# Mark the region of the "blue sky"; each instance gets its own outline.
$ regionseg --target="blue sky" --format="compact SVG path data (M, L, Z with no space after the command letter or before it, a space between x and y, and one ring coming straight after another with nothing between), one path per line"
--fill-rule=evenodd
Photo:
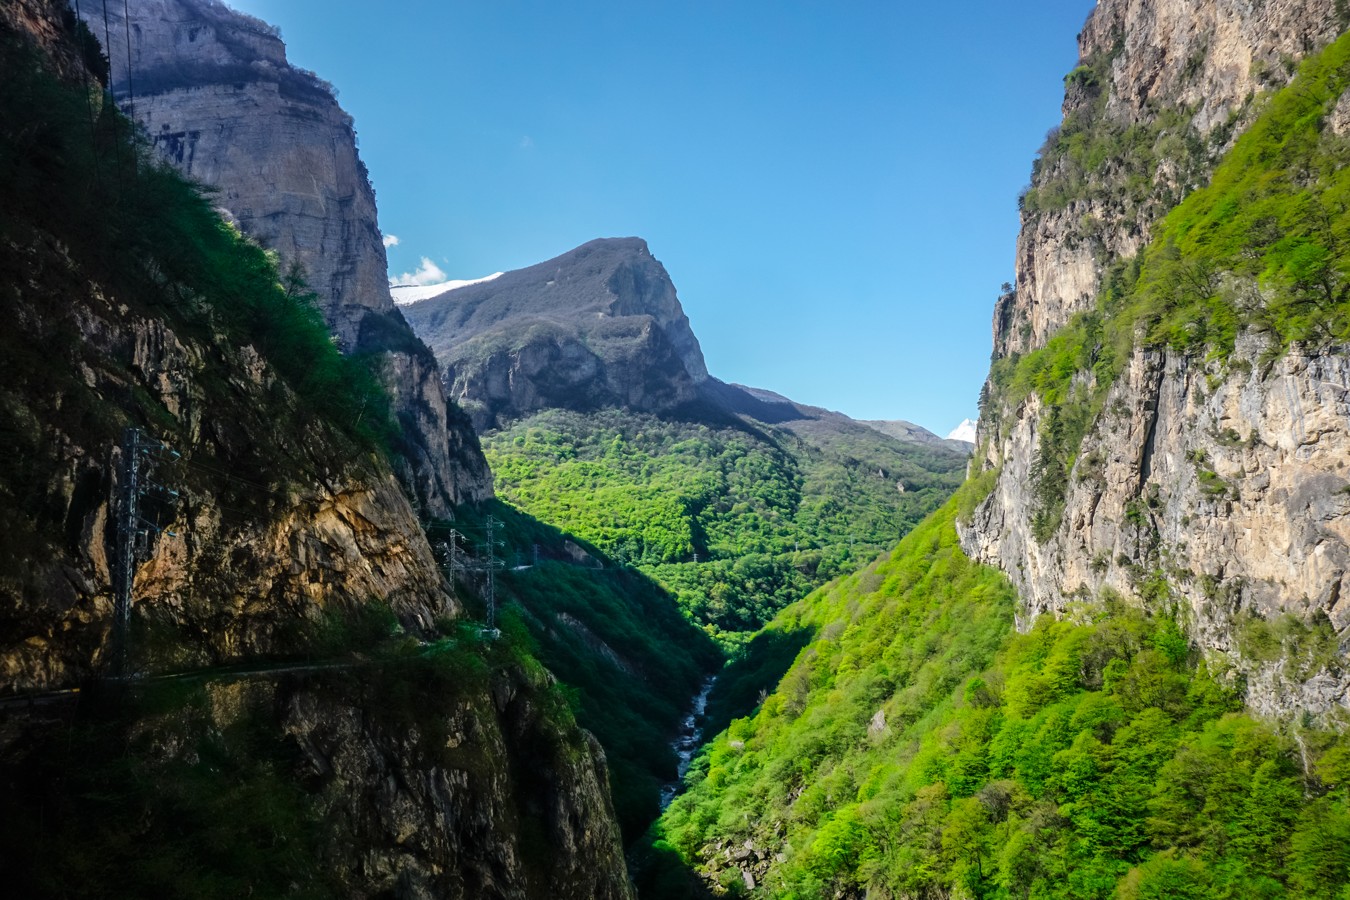
M944 4L789 0L652 2L485 0L373 4L351 0L229 0L237 8L281 26L291 60L332 82L353 118L378 197L382 230L400 239L390 250L391 273L413 272L426 256L450 278L470 278L540 262L595 237L639 235L669 270L714 375L864 418L904 418L944 434L974 410L989 359L991 308L1001 282L1012 279L1018 193L1047 130L1059 120L1063 75L1076 65L1076 38L1093 0Z

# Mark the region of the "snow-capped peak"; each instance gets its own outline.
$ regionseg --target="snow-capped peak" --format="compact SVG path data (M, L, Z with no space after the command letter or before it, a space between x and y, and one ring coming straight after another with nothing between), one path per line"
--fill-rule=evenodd
M967 418L963 421L947 435L947 440L956 440L974 444L976 440L976 421Z
M407 306L457 289L476 284L489 282L501 276L503 272L497 272L479 279L462 280L450 280L434 284L422 285L415 284L391 285L390 289L392 297L396 305Z

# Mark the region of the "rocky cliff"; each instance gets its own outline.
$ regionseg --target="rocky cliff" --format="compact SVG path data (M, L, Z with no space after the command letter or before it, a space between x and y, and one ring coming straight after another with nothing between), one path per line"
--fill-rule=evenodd
M1246 675L1251 706L1264 713L1324 712L1350 703L1350 673L1343 650L1350 628L1350 519L1345 335L1327 320L1344 304L1343 277L1326 261L1301 270L1289 258L1332 259L1337 245L1291 209L1322 210L1346 154L1336 126L1345 77L1339 45L1322 52L1346 23L1338 4L1318 1L1241 4L1195 0L1149 3L1103 0L1080 34L1081 64L1066 78L1065 123L1048 138L1024 199L1015 288L998 299L994 323L995 363L983 402L976 466L993 490L961 532L967 552L1008 572L1023 598L1021 624L1110 589L1181 617L1195 645Z
M546 262L409 305L403 309L411 325L445 367L445 381L452 397L471 413L475 427L482 431L545 408L592 410L614 405L645 412L665 412L697 400L698 386L708 378L701 351L667 273L640 238L595 240Z
M335 350L326 323L262 250L226 224L196 188L131 145L129 123L98 99L97 73L53 65L43 47L64 44L66 62L93 59L69 48L80 32L64 3L34 1L0 19L0 319L0 437L9 463L0 472L0 790L5 808L0 873L9 891L24 896L631 898L601 752L575 724L565 698L506 622L499 641L468 624L385 457L400 433L370 370ZM114 583L133 576L126 626L115 627ZM136 518L123 517L129 495L140 498ZM115 660L129 678L104 679ZM128 477L131 458L140 459L139 482Z
M394 397L404 436L399 456L403 479L427 514L448 515L452 505L491 496L491 479L471 434L454 431L458 414L445 400L434 362L410 332L389 297L385 251L378 226L374 194L357 151L354 126L325 81L288 63L284 46L275 28L213 0L134 0L125 19L120 4L109 8L106 32L100 10L87 10L95 34L108 41L114 94L143 127L155 151L192 178L219 190L214 200L244 232L278 254L283 270L298 266L345 353L376 353L385 359L384 381Z
M158 525L166 530L136 569L135 627L175 646L169 655L138 660L150 668L214 663L281 651L298 623L381 598L412 628L428 629L436 618L455 615L459 604L451 597L411 508L391 474L362 445L310 414L295 386L252 346L231 347L229 334L146 307L96 279L51 236L32 232L3 248L4 289L0 302L6 322L5 430L18 464L5 481L11 554L0 585L6 626L0 634L0 669L10 690L72 683L101 668L109 648L120 427L131 423L182 455L157 466L154 480L180 495L161 509Z
M119 698L115 716L92 709L43 715L16 734L14 718L0 712L0 787L7 799L0 867L11 890L22 896L278 896L490 900L630 900L632 895L609 799L606 759L596 742L560 712L566 702L548 677L510 664L488 676L475 668L474 651L458 650L433 659L388 660L333 672L245 676L186 685L145 685Z
M1345 24L1332 0L1250 3L1177 0L1154 2L1115 0L1098 4L1079 34L1080 63L1067 77L1062 124L1051 131L1034 166L1031 183L1021 201L1023 220L1017 243L1015 288L998 299L994 319L994 350L1000 357L1041 347L1072 315L1092 308L1109 260L1133 256L1149 242L1153 223L1200 183L1253 117L1258 94L1287 84L1299 59L1337 36Z

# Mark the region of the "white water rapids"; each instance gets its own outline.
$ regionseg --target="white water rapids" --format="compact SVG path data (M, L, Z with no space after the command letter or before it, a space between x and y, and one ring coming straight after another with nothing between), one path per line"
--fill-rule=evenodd
M702 744L702 719L705 713L709 696L717 680L717 676L711 676L704 682L699 694L694 699L690 711L683 720L679 734L671 746L676 752L678 759L676 779L662 787L660 805L663 811L679 792L695 752Z

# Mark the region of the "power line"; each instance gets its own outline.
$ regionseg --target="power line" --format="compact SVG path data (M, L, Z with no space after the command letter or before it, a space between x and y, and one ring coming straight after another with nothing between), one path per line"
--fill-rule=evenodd
M90 128L91 144L96 182L102 192L101 169L98 146L96 122L93 109L89 78L89 68L86 61L87 38L92 36L87 24L83 19L79 0L75 0L76 19L75 36L80 48L80 68L84 90L84 96Z
M127 69L126 73L128 102L127 107L127 116L134 121L134 106L135 100L132 71L132 49L130 20L128 0L123 0L124 10L124 22L126 42ZM135 146L133 144L131 156L133 174L138 167L138 163Z
M107 50L107 57L109 61L108 74L108 82L106 90L106 103L111 107L110 114L113 130L114 143L117 159L117 175L120 200L124 193L125 187L123 183L122 149L118 121L118 114L112 88L112 55L109 18L107 0L102 0L102 8L105 31L105 40L104 45Z
M483 546L485 551L483 555L487 573L487 586L485 598L487 607L487 635L494 638L500 634L495 624L496 613L495 590L495 574L504 564L495 554L497 543L494 539L494 530L497 525L505 524L490 514L485 522L487 537Z

